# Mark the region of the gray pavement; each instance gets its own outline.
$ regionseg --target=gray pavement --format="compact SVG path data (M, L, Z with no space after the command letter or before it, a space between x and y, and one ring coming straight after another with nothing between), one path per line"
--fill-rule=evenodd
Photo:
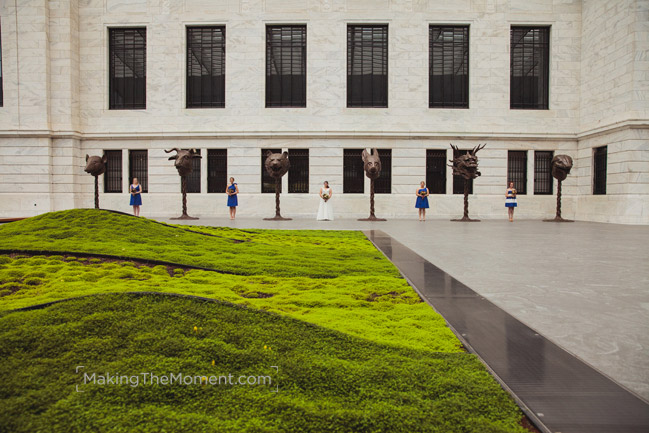
M347 219L325 222L307 219L279 222L265 221L260 218L202 218L189 224L245 228L382 230L475 291L549 339L645 399L649 401L649 226L634 226L580 222L560 224L521 220L510 223L506 220L486 220L479 223L461 223L444 220L394 220L370 223ZM162 221L178 223L164 218L157 218Z

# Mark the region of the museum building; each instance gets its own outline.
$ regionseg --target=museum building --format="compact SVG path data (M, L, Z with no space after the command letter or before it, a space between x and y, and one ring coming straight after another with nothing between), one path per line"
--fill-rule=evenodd
M227 216L225 189L232 175L240 188L238 216L273 216L275 184L263 168L265 151L288 152L291 167L282 180L282 213L289 217L316 217L318 189L326 179L334 190L332 201L336 218L367 216L370 179L364 176L360 154L363 148L378 148L383 170L375 185L377 217L416 217L415 192L423 179L431 192L430 218L451 218L462 214L463 180L451 174L452 144L463 151L487 144L478 154L481 175L470 184L471 216L506 219L504 203L507 183L513 181L518 192L517 218L541 219L554 216L557 184L549 164L555 154L571 155L574 169L563 183L563 216L579 220L637 224L649 224L649 0L26 0L0 2L0 217L24 217L56 210L93 206L94 180L84 170L86 155L106 155L107 171L99 177L101 207L129 212L129 182L137 176L144 189L142 216L176 216L180 211L180 179L165 149L195 149L201 153L187 182L189 208L195 216Z

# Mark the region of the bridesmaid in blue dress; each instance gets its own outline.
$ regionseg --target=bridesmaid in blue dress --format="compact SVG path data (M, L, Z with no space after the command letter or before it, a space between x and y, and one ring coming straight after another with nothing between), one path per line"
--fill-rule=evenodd
M142 205L141 192L141 187L139 183L137 178L133 178L133 182L130 186L130 205L133 206L133 212L134 216L139 216L140 212L140 206Z
M508 210L509 221L513 223L514 212L514 208L517 207L516 196L517 192L514 186L514 182L510 182L506 194L506 199L505 206Z
M230 219L234 221L236 213L236 208L238 205L238 200L237 195L239 192L237 184L234 182L235 180L232 176L230 179L230 185L226 188L226 192L228 196L227 205L229 207L230 215Z
M419 221L425 221L425 213L427 208L429 208L428 197L429 192L427 187L425 187L425 182L421 180L420 184L420 188L416 191L417 198L415 206L418 210L419 216Z

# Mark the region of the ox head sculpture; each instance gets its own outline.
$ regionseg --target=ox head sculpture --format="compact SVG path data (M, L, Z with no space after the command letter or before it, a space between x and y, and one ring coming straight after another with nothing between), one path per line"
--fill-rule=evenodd
M471 151L467 150L465 154L457 156L452 161L453 175L458 175L468 180L474 179L482 174L478 170L478 159L475 153L484 148L487 144L475 146ZM459 151L458 147L451 144L451 148L455 151Z
M362 157L364 168L365 173L368 178L374 180L380 177L381 167L381 163L377 148L373 148L369 154L365 148L362 152Z
M265 161L265 168L268 174L275 179L279 179L287 172L290 167L290 164L288 156L288 152L278 153L274 153L269 150L265 153L266 158Z
M195 149L182 149L174 148L170 150L165 150L165 153L176 151L176 155L172 156L167 159L176 161L174 163L179 175L183 177L189 175L193 170L193 164L192 162L193 158L202 158L197 153Z
M552 172L552 176L559 181L565 180L567 176L570 172L573 166L573 161L570 156L561 154L554 156L551 162Z
M105 155L101 157L99 156L92 156L86 155L86 166L84 171L94 176L98 176L104 173L106 169L107 158Z

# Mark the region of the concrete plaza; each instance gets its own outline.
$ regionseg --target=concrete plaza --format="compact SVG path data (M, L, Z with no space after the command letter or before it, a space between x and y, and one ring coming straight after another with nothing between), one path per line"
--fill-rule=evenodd
M527 220L521 220L510 223L506 220L486 220L479 223L461 223L432 219L422 223L416 220L394 220L370 223L353 220L318 221L306 219L278 222L252 218L238 218L233 221L222 218L201 218L188 224L245 228L369 230L382 230L397 240L547 338L645 399L649 401L649 227L581 222L561 224ZM179 223L168 219L159 219L166 222Z

